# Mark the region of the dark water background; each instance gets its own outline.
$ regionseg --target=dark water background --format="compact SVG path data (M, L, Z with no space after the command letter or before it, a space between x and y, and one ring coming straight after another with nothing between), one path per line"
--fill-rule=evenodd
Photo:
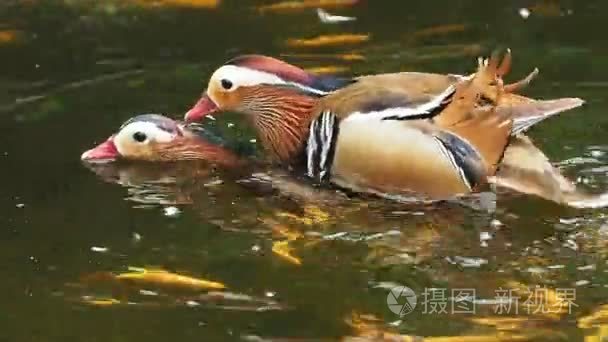
M472 70L476 57L499 47L510 47L514 54L514 79L539 66L542 74L525 93L537 97L578 96L587 100L587 105L542 124L529 135L583 187L607 191L608 59L605 30L608 3L604 1L365 1L330 12L357 17L357 22L332 25L320 23L313 9L274 12L255 9L271 1L224 1L214 8L195 6L205 1L162 1L153 6L145 1L6 0L0 4L0 256L0 341L219 341L258 337L319 340L361 335L372 330L416 336L495 336L500 329L471 319L496 316L489 305L480 305L476 314L424 314L420 308L401 319L386 307L388 288L401 283L421 294L425 288L474 288L478 298L494 298L496 289L517 282L528 287L576 288L576 308L556 318L530 313L528 323L514 325L513 333L536 340L601 341L606 327L581 328L577 321L608 301L606 266L608 226L605 210L574 210L526 196L500 196L494 214L453 205L414 208L376 200L357 200L339 205L284 198L243 188L223 175L211 173L198 184L174 182L173 178L122 172L122 186L106 182L79 163L79 154L110 134L126 119L137 113L160 112L179 119L199 95L212 69L236 54L253 52L279 56L306 67L336 66L348 74L410 70L462 73ZM250 301L222 308L193 294L167 290L137 293L147 286L126 289L86 276L98 272L125 272L128 266L155 267L225 283L229 291L279 303L279 308L263 310ZM287 40L341 33L369 34L368 42L311 48L289 46ZM214 123L230 137L247 142L253 135L232 124L240 118L227 114ZM288 241L301 265L272 251L272 245ZM87 298L116 298L112 305L93 305ZM365 59L341 60L335 54L357 54ZM519 8L530 8L530 18L521 18Z

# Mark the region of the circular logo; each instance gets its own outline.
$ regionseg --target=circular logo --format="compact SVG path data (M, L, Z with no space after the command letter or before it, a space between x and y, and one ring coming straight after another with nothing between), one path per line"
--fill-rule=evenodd
M391 289L387 296L387 303L388 307L393 313L397 314L401 317L412 312L415 308L417 304L417 297L414 291L410 288L406 286L396 286Z

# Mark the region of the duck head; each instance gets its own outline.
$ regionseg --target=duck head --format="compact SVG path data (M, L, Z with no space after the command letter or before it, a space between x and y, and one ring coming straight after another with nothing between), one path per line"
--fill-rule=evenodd
M125 122L116 133L112 135L104 142L82 154L81 159L89 163L97 163L124 160L132 160L158 162L164 162L188 160L202 160L217 164L228 165L238 164L239 159L235 154L201 134L205 131L197 131L162 115L152 114L146 114L134 117Z
M197 121L210 114L220 111L231 111L246 114L256 127L265 147L272 150L279 159L286 158L301 146L300 142L307 132L309 120L317 99L352 82L353 80L313 75L300 68L275 58L258 55L245 55L233 59L225 63L212 74L206 90L197 102L185 115L185 122Z
M250 114L257 114L255 104L262 101L253 101L256 96L265 95L270 96L307 95L313 97L323 96L352 82L350 79L344 79L327 76L319 76L311 74L298 67L275 58L261 55L243 55L230 60L215 71L208 82L208 87L196 104L187 112L185 118L186 122L199 120L206 115L219 111L232 111ZM275 89L290 89L293 93L268 94ZM269 101L275 98L268 98Z

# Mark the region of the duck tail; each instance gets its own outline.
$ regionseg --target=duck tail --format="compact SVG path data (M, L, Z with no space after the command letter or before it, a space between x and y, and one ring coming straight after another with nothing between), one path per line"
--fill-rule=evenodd
M537 100L526 103L516 105L507 107L505 109L511 112L511 116L513 119L513 125L512 134L515 135L524 132L536 124L546 119L562 112L582 106L585 102L584 100L577 98L559 98L561 99L545 100Z
M514 136L507 149L495 175L488 180L499 187L508 189L527 194L534 195L561 204L576 208L595 208L608 207L608 193L600 194L591 194L577 188L575 184L562 175L559 170L552 165L544 154L524 135Z

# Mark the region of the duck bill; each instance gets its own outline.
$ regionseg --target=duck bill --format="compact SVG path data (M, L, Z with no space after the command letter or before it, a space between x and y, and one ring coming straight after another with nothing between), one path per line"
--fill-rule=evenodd
M81 160L88 162L94 163L99 162L105 162L112 161L118 159L119 153L113 140L113 136L107 140L94 148L89 150L85 152L81 155Z
M185 115L185 120L187 123L201 120L205 116L217 111L218 109L217 105L211 100L207 94L204 94L198 101Z

